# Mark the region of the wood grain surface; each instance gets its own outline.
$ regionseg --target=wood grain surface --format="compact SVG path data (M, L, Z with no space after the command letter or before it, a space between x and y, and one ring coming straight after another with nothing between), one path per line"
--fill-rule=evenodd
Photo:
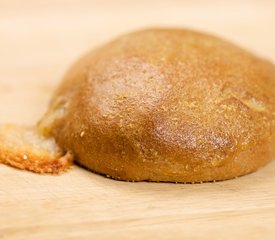
M75 166L73 170L60 176L38 175L21 171L0 165L0 239L24 240L31 239L189 239L275 239L275 160L256 173L229 181L197 185L144 183L130 183L111 180ZM160 1L131 1L121 0L117 1L59 0L52 1L30 0L0 0L0 123L9 122L23 124L33 124L44 112L52 92L71 63L87 50L101 44L122 33L144 27L157 26L170 26L194 28L216 34L237 43L261 56L275 61L275 1L260 0L242 1L178 1L172 0Z

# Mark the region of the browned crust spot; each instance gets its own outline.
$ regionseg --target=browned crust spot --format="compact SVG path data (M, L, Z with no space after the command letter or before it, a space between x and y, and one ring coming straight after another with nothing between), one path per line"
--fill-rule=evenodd
M48 173L55 174L59 174L66 171L72 167L73 160L73 156L69 151L63 156L58 156L54 157L46 155L38 155L34 154L30 151L26 151L23 155L21 152L12 152L6 149L0 149L0 163L2 163L22 170L26 170L42 174Z

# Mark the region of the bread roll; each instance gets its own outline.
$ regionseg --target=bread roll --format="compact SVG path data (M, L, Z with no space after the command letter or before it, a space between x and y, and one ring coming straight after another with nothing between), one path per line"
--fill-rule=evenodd
M120 180L134 181L201 182L229 179L250 173L264 165L275 156L275 67L270 63L230 43L210 35L183 29L149 29L128 34L92 51L80 59L69 71L53 97L48 112L38 124L38 129L43 135L53 137L63 150L72 152L79 164L95 172Z

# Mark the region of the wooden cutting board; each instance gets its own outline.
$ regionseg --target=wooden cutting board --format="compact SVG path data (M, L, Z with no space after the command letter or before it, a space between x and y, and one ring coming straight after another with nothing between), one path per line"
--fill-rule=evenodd
M256 173L229 181L197 185L146 183L130 183L111 180L75 166L73 170L60 176L38 175L0 165L0 239L32 239L189 239L275 239L275 160ZM269 1L163 1L113 1L63 0L59 1L1 0L0 5L0 123L9 122L24 124L33 124L44 112L51 94L68 66L82 53L88 49L104 42L125 31L147 26L185 26L214 33L233 41L275 62L275 1Z

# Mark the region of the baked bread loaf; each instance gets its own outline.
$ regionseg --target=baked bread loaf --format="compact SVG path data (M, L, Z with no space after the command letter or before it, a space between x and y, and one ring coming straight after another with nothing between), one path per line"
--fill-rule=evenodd
M193 31L180 29L149 29L128 34L92 51L83 57L70 69L52 99L49 110L38 124L38 131L46 137L53 137L59 146L66 152L72 152L79 164L93 171L119 180L136 181L193 182L200 182L229 179L252 172L264 165L275 156L275 66L232 44L213 36Z

